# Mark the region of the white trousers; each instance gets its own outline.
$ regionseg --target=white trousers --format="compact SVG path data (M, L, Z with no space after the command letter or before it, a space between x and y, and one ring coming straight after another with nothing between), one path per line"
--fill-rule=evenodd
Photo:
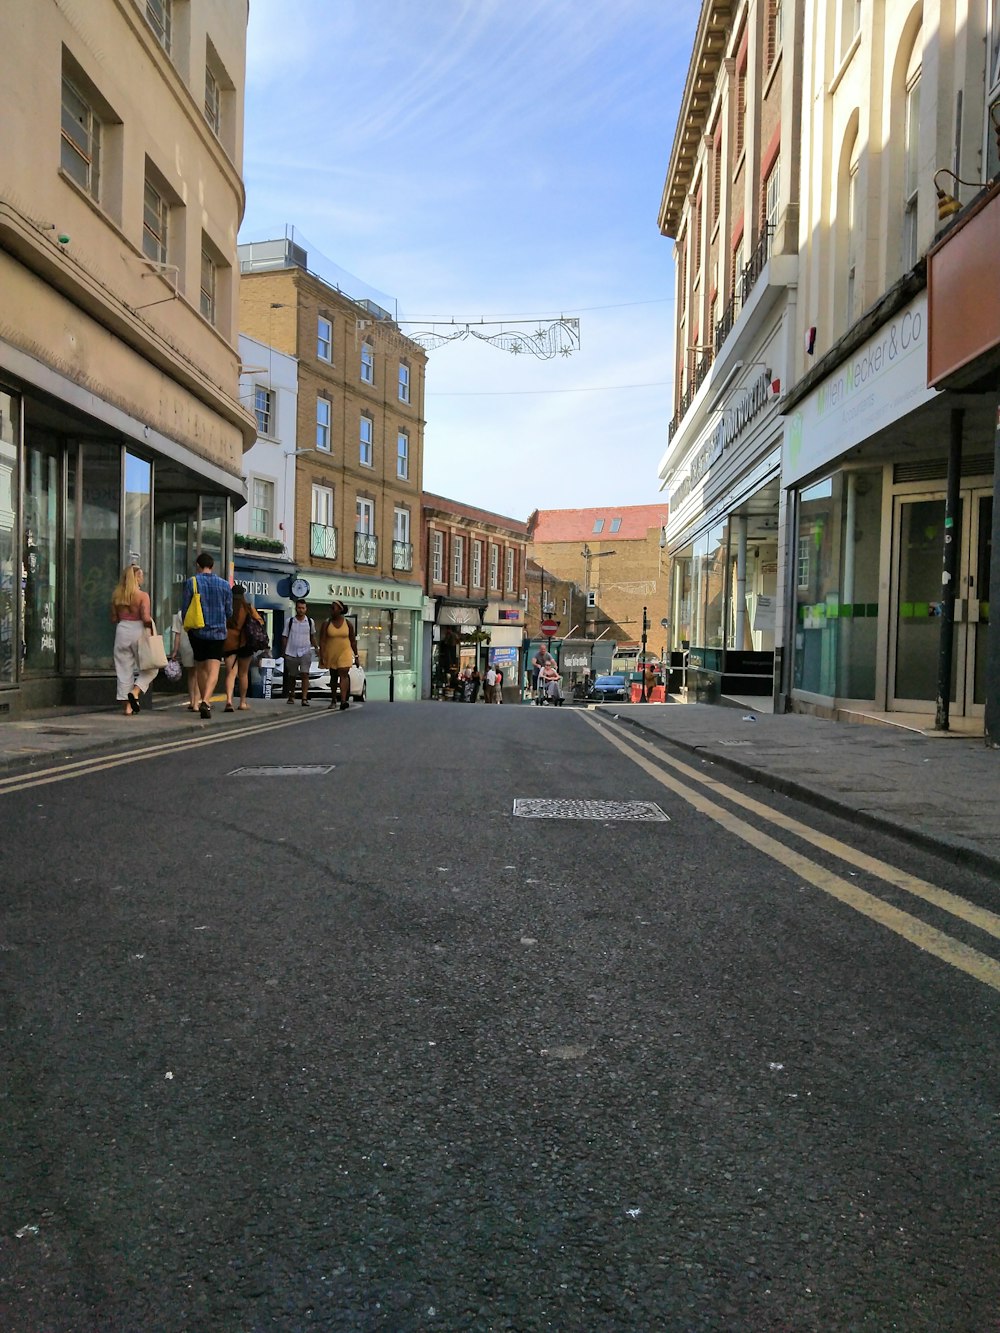
M117 680L117 700L124 702L127 698L137 680L140 692L144 693L158 673L156 669L142 671L139 666L138 643L141 635L146 632L145 627L141 621L119 621L116 626L116 630L113 656Z

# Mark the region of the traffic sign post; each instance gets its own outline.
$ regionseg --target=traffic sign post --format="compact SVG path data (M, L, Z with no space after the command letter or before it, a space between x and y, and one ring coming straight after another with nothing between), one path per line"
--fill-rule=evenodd
M558 632L560 622L552 619L542 619L540 623L541 633L551 640Z

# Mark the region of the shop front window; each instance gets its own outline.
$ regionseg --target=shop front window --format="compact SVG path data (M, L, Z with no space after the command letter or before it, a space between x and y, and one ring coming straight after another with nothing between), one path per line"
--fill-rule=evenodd
M25 453L25 477L23 552L22 556L24 668L29 673L50 673L56 671L58 660L58 580L59 502L59 452L56 443L38 434L28 443Z
M20 412L19 400L11 395L0 392L0 685L14 684L18 654L16 650L18 573L16 555L17 475L17 455Z
M120 512L121 482L121 449L117 444L90 442L71 442L67 450L66 576L65 639L64 668L69 672L110 671L113 665L114 628L110 620L110 597L121 571Z
M356 629L360 662L366 672L389 672L391 660L394 672L412 671L414 667L413 652L412 613L408 610L394 610L391 621L388 609L360 608L357 615Z
M872 700L875 694L882 471L841 472L799 493L796 538L794 688L830 697Z
M693 625L690 642L700 647L717 648L724 647L726 574L728 543L728 529L726 524L718 524L695 540L691 564Z
M215 558L216 564L215 573L223 577L228 576L222 560L225 547L226 521L228 510L228 501L225 496L203 495L201 502L201 519L198 546L199 552L207 552Z
M151 509L152 465L146 460L126 452L125 463L125 501L124 526L125 548L123 554L123 564L132 563L142 566L148 577L151 548Z

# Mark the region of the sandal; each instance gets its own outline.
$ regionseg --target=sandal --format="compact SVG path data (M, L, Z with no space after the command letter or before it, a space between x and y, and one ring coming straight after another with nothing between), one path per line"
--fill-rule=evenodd
M133 694L129 693L129 702L134 713L138 713L142 711L138 694Z
M225 706L224 712L231 713L235 711L233 704L231 702L227 702Z

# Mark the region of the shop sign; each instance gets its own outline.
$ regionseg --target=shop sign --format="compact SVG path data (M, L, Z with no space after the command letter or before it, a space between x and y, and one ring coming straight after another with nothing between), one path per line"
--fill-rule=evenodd
M927 304L924 292L861 347L789 415L782 483L787 486L837 458L856 445L936 397L936 390L927 387Z
M517 648L504 648L490 648L488 651L488 659L491 664L516 664L518 657L518 652Z
M329 592L333 598L356 601L361 600L372 602L391 603L399 603L403 600L401 590L367 585L356 585L344 583L329 583Z
M589 657L587 654L575 653L564 653L560 654L560 665L566 669L577 669L589 667Z
M739 393L743 395L734 408L722 408L722 418L692 458L685 477L670 492L671 506L680 506L692 489L767 405L771 398L770 377L763 371L753 383L733 391L730 398Z

